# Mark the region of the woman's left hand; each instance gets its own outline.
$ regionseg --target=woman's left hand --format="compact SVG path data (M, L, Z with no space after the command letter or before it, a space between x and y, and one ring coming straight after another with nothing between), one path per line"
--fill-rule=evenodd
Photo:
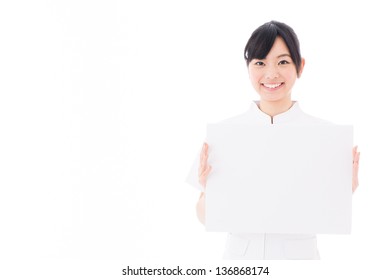
M354 192L357 188L359 184L358 178L359 162L360 156L360 152L357 151L358 147L359 146L355 146L352 151L353 164L352 181L352 192Z

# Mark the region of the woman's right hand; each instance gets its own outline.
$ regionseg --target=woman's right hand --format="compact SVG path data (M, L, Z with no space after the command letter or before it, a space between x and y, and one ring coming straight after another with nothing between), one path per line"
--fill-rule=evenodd
M209 147L207 143L205 142L203 145L202 150L200 156L200 161L198 170L199 182L203 187L206 187L207 178L212 168L211 167L208 163L208 149Z
M204 142L200 156L200 160L199 164L198 173L199 182L205 189L208 176L211 170L211 166L208 163L208 144ZM199 221L203 224L205 224L205 193L203 190L200 195L196 208L197 210L197 214Z

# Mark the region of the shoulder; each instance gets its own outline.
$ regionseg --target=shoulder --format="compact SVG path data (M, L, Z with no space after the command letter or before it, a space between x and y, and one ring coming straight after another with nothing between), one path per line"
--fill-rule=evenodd
M304 124L313 125L311 124L318 125L329 125L333 124L333 123L329 121L312 115L305 112L301 109L297 101L294 106L295 113L294 116L293 121L295 122L299 122L300 124Z
M314 124L325 125L329 125L333 124L333 123L327 120L316 117L303 112L302 113L298 119L300 123L305 124Z
M248 109L244 112L225 119L218 122L216 123L221 124L248 124L254 123L254 124L262 122L264 117L261 114L255 102L253 100L250 105Z
M249 113L241 113L243 114L239 114L217 122L219 124L240 124L247 123L251 121L251 119L248 114Z

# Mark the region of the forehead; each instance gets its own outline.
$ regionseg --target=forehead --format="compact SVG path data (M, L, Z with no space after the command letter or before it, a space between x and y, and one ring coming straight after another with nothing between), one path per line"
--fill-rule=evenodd
M288 48L285 42L282 38L278 36L275 40L273 45L266 58L273 57L277 57L281 55L286 55L290 56L290 53Z

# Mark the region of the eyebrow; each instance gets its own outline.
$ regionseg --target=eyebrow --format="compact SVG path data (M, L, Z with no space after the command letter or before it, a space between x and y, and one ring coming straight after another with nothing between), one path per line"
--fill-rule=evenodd
M278 55L277 58L281 58L282 57L287 56L291 58L292 57L288 54L280 54L282 55Z
M281 54L276 57L276 58L280 59L278 58L285 57L286 56L291 58L291 55L287 53L283 54ZM253 58L253 60L257 59L258 60L266 60L266 58L262 59L257 58Z

